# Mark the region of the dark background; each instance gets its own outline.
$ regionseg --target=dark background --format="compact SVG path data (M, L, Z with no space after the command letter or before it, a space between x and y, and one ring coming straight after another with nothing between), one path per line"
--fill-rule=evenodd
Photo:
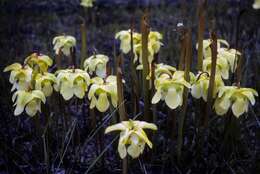
M159 55L159 61L177 66L180 54L179 35L176 27L177 23L183 22L185 26L192 28L193 36L193 71L196 64L196 52L195 48L197 28L197 0L188 0L185 6L181 0L96 0L93 8L83 9L79 4L79 0L0 0L0 69L1 73L0 84L0 146L0 173L44 173L42 162L35 153L35 147L41 140L33 135L32 120L25 115L14 117L10 91L11 87L8 81L9 74L2 72L4 67L15 62L22 62L26 56L36 51L54 57L52 41L53 37L64 33L75 36L77 40L77 59L79 63L80 51L80 16L86 20L87 26L87 33L88 55L92 54L95 49L99 53L109 55L111 66L114 61L113 54L114 44L118 52L119 43L113 39L117 31L129 29L132 17L135 21L135 29L140 32L140 18L145 7L150 8L150 25L152 29L163 33L163 45ZM252 9L253 0L209 0L207 11L207 20L205 38L208 37L210 22L214 19L218 37L227 40L234 49L238 44L242 50L244 59L243 70L242 86L252 87L260 91L260 51L260 10ZM259 150L260 146L259 139L259 102L256 106L247 114L240 119L242 145L246 147L246 152L242 155L224 159L218 155L221 142L220 134L215 136L216 140L212 141L215 150L210 152L210 155L201 159L189 159L185 166L179 167L172 163L168 169L163 156L163 152L154 157L159 160L152 164L146 164L147 170L154 173L162 172L167 173L256 173L259 166ZM87 163L72 163L71 157L73 150L65 156L65 164L60 167L60 172L72 168L72 173L83 173L86 169ZM193 135L192 119L187 119L185 133L185 142L186 158L193 157L190 139ZM106 164L110 165L108 172L118 173L119 160L113 151L109 153L111 157ZM83 140L87 133L87 122L79 122L78 128ZM86 153L81 154L88 162L93 159L88 150L93 151L95 143L86 147ZM127 92L129 92L128 75L129 58L124 59L126 86ZM130 172L135 173L142 173L137 161ZM82 112L76 112L72 109L73 116L84 119ZM190 107L191 116L195 111ZM161 144L164 140L159 139L157 143ZM57 167L57 163L53 163L53 168ZM166 147L165 151L175 144ZM237 16L243 13L241 17Z

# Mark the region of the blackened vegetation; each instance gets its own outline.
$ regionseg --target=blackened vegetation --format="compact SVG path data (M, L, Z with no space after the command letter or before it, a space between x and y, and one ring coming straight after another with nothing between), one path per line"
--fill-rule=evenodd
M13 0L0 0L0 68L1 72L5 66L16 61L20 62L29 54L35 51L54 56L51 43L54 36L64 33L73 35L77 38L76 59L78 65L80 60L80 28L82 21L80 16L84 16L87 30L87 40L88 56L95 51L109 55L111 59L111 66L115 63L113 56L114 34L118 31L130 28L132 20L135 24L135 30L139 30L140 22L144 6L148 5L150 13L149 24L152 29L162 32L164 45L158 56L158 62L163 62L176 66L181 55L180 34L176 26L178 22L183 22L185 27L190 27L192 31L193 62L197 61L195 46L197 39L198 20L196 16L197 2L187 0L186 7L180 1L150 1L133 1L117 0L110 3L99 0L93 9L84 10L80 7L78 0L25 0L21 1ZM43 107L43 112L40 116L40 125L39 130L36 129L34 120L26 115L14 117L9 83L7 74L1 74L0 82L1 92L0 108L1 112L0 121L0 174L41 173L84 173L102 151L99 140L101 125L105 127L112 122L118 121L118 115L113 112L104 114L96 114L96 127L92 125L87 102L74 99L68 102L61 101L56 103L59 94L53 95ZM260 173L260 119L259 115L260 111L259 102L245 114L230 128L226 128L225 122L233 117L220 117L212 114L208 123L209 133L207 139L202 145L197 143L199 134L196 123L197 117L203 114L197 109L196 100L189 97L183 133L182 159L178 163L176 153L177 141L176 134L172 134L169 128L167 107L161 103L156 108L156 123L160 129L153 137L154 149L148 152L149 158L145 155L136 160L128 160L129 173L215 173L237 173L246 174ZM241 85L251 87L260 91L260 33L260 12L252 9L253 1L217 0L209 0L207 10L205 32L205 37L209 38L210 21L215 20L215 31L218 38L226 39L234 47L243 51L243 63L241 81ZM116 149L117 143L113 143L100 160L91 168L90 173L121 173L121 162ZM128 113L132 113L130 74L129 66L131 58L127 54L123 60L122 76L126 80L125 89L126 109ZM105 147L111 143L116 135L105 135L103 143ZM176 109L174 116L178 117L180 109ZM191 69L195 71L197 66L193 63ZM140 109L143 110L143 103L140 101ZM235 79L227 83L234 83ZM117 41L116 48L120 47Z

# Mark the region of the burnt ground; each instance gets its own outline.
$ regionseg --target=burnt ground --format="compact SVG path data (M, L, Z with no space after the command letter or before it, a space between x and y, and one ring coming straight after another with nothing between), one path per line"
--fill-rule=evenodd
M75 36L77 40L77 59L79 63L80 51L80 32L81 16L85 19L87 26L88 55L95 52L106 54L111 58L110 65L114 66L114 44L118 49L119 43L113 39L115 32L130 28L131 18L135 19L135 29L140 32L140 19L144 8L149 5L150 11L150 25L152 29L163 33L163 46L159 55L159 61L176 66L180 56L179 33L176 26L180 21L193 30L193 61L192 68L195 73L196 57L196 34L197 28L196 1L188 0L186 7L176 0L155 0L151 1L133 0L97 0L94 8L85 10L79 6L79 0L25 0L21 1L13 0L0 0L0 66L1 74L0 83L1 93L0 108L1 112L0 121L0 174L47 173L47 168L50 173L85 173L100 153L100 140L104 140L103 147L109 147L104 155L104 159L99 159L94 167L90 169L90 173L121 173L121 163L116 150L117 143L108 146L116 134L102 136L104 129L91 128L88 107L88 103L74 99L67 103L61 101L57 103L57 94L49 99L46 106L42 106L45 114L41 114L40 130L35 128L35 120L24 114L14 118L10 92L11 86L8 81L8 73L1 73L4 67L16 61L21 62L29 54L36 51L54 57L52 42L53 37L64 33ZM225 124L230 117L218 117L213 114L209 124L209 133L205 142L198 146L199 132L197 128L196 121L203 113L197 108L199 102L189 97L188 110L184 128L184 137L183 158L180 164L176 161L176 133L177 129L171 131L171 116L178 118L179 110L169 113L166 106L162 103L159 104L156 123L159 127L159 131L153 137L154 149L137 160L129 160L129 173L183 173L194 174L242 173L249 174L260 173L260 158L259 153L260 147L259 136L260 118L259 99L254 107L249 107L249 112L241 117L236 122L238 126L231 130L225 128ZM252 87L260 91L260 59L259 55L260 45L260 12L252 9L253 0L209 0L205 38L208 37L212 19L215 19L215 26L218 37L226 39L234 49L238 45L243 51L244 62L243 69L242 86ZM126 95L128 111L131 117L132 106L130 101L129 56L125 56L124 63L124 77L126 81ZM111 120L115 120L118 115L109 112L102 115L96 113L97 122L101 123L99 118L104 118L104 126L108 125ZM44 142L47 143L47 152L49 160L44 159ZM233 80L225 82L232 85ZM67 121L67 125L63 124Z

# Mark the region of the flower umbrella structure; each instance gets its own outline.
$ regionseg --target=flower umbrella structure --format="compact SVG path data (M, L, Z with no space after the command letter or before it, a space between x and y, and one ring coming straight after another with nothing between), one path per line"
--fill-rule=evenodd
M152 148L152 142L148 139L147 135L143 129L146 129L157 130L157 126L156 125L152 123L148 123L144 121L130 120L128 121L123 121L120 123L107 127L105 131L105 134L109 133L113 131L121 131L118 146L118 153L119 151L120 158L124 159L128 153L132 158L136 158L140 156L143 152L146 144L151 148Z

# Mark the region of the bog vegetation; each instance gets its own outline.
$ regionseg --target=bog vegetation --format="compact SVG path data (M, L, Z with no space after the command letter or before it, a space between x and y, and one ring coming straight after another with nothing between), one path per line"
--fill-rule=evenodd
M53 48L56 55L54 59L42 53L32 53L25 58L23 62L11 64L5 68L3 72L10 72L9 80L12 85L12 99L14 106L14 115L18 116L24 113L36 120L34 126L40 137L43 133L39 125L41 118L52 112L56 112L56 108L63 108L65 101L76 99L85 103L84 107L88 107L88 115L92 119L88 126L95 130L101 129L101 134L107 134L116 130L119 138L116 152L122 160L122 172L127 174L129 161L138 159L142 154L148 159L153 152L152 148L157 145L152 143L161 127L157 126L157 115L160 111L160 106L166 105L170 113L177 111L169 121L177 120L178 124L176 160L181 163L182 159L183 133L185 117L189 117L187 104L191 97L200 114L196 115L200 135L197 144L201 149L209 134L208 129L209 121L214 115L233 118L227 121L227 126L237 129L234 125L238 119L248 112L250 105L254 106L258 95L257 91L247 86L241 86L243 50L232 48L224 38L218 38L216 31L212 28L210 38L204 38L205 9L205 0L199 4L199 13L198 40L196 45L197 53L197 71L191 72L192 49L191 30L182 24L177 25L182 35L179 63L179 67L174 67L163 62L158 62L158 55L163 44L162 40L163 36L160 31L153 31L149 25L149 11L144 11L139 32L132 24L115 34L114 38L120 42L121 53L112 58L96 51L87 57L86 30L86 23L82 24L82 43L77 43L75 37L65 34L53 38ZM97 118L113 112L117 112L118 119L113 119L105 130L100 127L104 126L97 123ZM127 80L131 82L131 110L127 111L125 104L126 102L124 86ZM101 152L94 161L102 160L104 154L107 148L114 148L110 146L104 148L104 135L99 135L103 138L97 142L102 145L99 147ZM81 56L80 65L77 64L75 52L77 44L81 44ZM95 0L82 0L81 5L85 8L92 8L95 4ZM123 59L130 59L131 64L127 70L122 71ZM46 144L42 144L45 150L44 157L46 164L51 160L46 150ZM260 8L260 2L256 0L252 7L256 9ZM66 130L70 115L67 115L64 121ZM108 65L112 59L116 62L115 68ZM45 110L46 105L52 105L50 112ZM125 73L130 74L130 79L125 79ZM64 59L70 60L64 67ZM89 165L88 171L94 166ZM47 173L51 170L48 165Z

